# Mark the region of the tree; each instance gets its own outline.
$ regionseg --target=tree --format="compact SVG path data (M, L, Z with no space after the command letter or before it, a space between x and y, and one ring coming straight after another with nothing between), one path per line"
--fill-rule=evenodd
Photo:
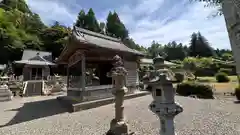
M148 51L148 55L152 58L154 58L158 56L159 55L164 55L165 53L163 51L163 46L155 41L152 41L152 42L151 46L147 49Z
M197 61L195 57L188 57L184 59L183 62L183 68L187 71L189 71L193 73L195 77L194 79L196 80L197 78L196 74L195 74L199 67L199 63Z
M233 61L234 60L233 57L232 53L223 53L221 58L223 59L221 60L228 61Z
M101 31L99 24L95 16L95 14L92 8L90 8L86 16L85 17L84 21L85 20L84 24L85 22L85 28L91 31L95 32L100 33Z
M86 15L84 11L85 10L81 10L78 15L78 16L75 26L83 28L85 28L86 24L85 23Z
M65 44L66 39L67 41L67 36L68 36L70 32L69 32L68 28L60 25L53 25L53 26L42 30L41 37L42 40L44 45L43 48L44 50L52 52L54 58L58 57L60 54Z
M165 45L163 51L164 49L164 51L167 55L166 60L183 60L187 55L187 50L185 50L184 45L183 47L182 43L177 44L174 40L173 42L171 42Z
M127 38L128 38L128 31L125 26L120 19L117 13L116 12L112 13L113 12L109 12L107 19L106 27L106 31L107 35L119 38L123 40Z
M22 12L25 13L30 13L30 14L32 13L28 7L28 6L25 1L26 0L3 0L0 5L0 9L2 7L4 9L8 10L17 9Z
M222 9L222 5L221 5L223 1L224 0L191 0L189 1L194 1L203 2L207 4L204 6L208 7L212 7L217 8L217 12L214 14L212 15L215 16L222 15L223 14Z
M196 33L193 33L191 37L190 45L189 50L189 56L196 57L196 56L203 57L211 57L215 56L215 52L214 51L210 46L208 42L205 37L200 34L200 32Z

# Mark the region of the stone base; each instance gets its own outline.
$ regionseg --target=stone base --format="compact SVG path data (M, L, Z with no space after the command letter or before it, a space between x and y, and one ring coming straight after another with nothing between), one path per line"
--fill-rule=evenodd
M12 92L8 89L2 88L0 90L0 102L8 101L12 100L13 96Z
M57 97L57 98L63 106L65 106L69 111L70 112L74 112L89 109L94 108L105 105L109 104L114 103L115 99L114 97L102 99L90 101L87 101L83 102L80 98L79 96L59 96L61 97ZM147 92L140 92L136 93L127 95L124 96L124 99L130 99L139 97L148 95L151 93Z
M134 133L129 133L128 131L128 127L126 123L123 121L118 122L114 119L113 119L110 124L110 130L105 134L108 135L132 135L135 133L133 132Z

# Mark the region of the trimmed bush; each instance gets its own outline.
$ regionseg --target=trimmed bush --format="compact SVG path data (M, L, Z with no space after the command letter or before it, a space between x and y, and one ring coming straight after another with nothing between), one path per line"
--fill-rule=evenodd
M180 73L175 73L175 77L178 83L179 82L183 82L184 78L184 74Z
M233 73L232 69L228 68L223 68L219 69L219 72L222 72L227 74L228 75L233 75Z
M236 87L238 88L235 88L235 95L238 101L239 100L240 102L240 87Z
M216 78L217 82L229 82L230 80L226 73L220 72L216 74Z
M214 98L213 96L213 92L212 87L208 85L204 85L199 83L193 82L183 82L185 83L181 83L177 85L177 87L176 91L179 95L184 96L196 95L199 98L209 99L213 99Z

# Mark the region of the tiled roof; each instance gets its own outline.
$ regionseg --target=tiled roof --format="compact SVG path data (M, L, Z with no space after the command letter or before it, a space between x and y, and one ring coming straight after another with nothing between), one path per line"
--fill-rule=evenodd
M120 41L122 40L108 36L94 32L84 29L78 27L74 27L73 32L73 36L78 40L81 42L85 42L95 46L104 48L111 49L124 52L128 52L139 55L144 55L144 54L140 52L133 49L129 48Z
M22 60L28 60L36 56L37 54L42 57L46 60L52 62L52 53L50 52L39 51L33 50L24 50L22 57Z
M36 65L54 65L56 64L52 63L52 54L49 52L38 51L32 50L24 50L22 58L23 59L19 61L15 61L14 63L21 64Z
M19 61L15 61L15 63L20 64L34 65L57 65L51 62L47 61L31 60L21 60Z

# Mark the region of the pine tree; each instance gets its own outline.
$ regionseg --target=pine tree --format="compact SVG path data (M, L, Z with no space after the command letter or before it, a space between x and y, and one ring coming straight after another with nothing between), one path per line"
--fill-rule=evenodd
M128 31L125 26L121 21L117 13L115 11L114 13L110 12L109 13L107 19L106 30L108 35L118 37L116 38L121 38L123 40L127 38L128 38Z
M91 31L92 31L100 33L101 31L99 24L95 16L95 14L92 8L90 8L86 16L85 17L85 28Z
M200 32L196 33L193 33L191 37L190 45L189 50L189 56L196 57L196 56L203 57L211 57L216 55L213 49L209 44L207 40L204 36L202 36Z
M85 23L86 15L84 11L85 10L81 10L78 15L78 16L75 26L83 28L85 28L86 24Z
M211 47L207 40L204 36L203 37L199 31L198 34L198 41L201 46L202 47L198 49L202 49L199 51L201 51L201 55L199 56L205 57L209 57L216 56L216 55L213 48Z
M197 34L194 32L191 36L190 44L189 49L189 56L196 57L198 54L197 49L196 51L197 41Z

